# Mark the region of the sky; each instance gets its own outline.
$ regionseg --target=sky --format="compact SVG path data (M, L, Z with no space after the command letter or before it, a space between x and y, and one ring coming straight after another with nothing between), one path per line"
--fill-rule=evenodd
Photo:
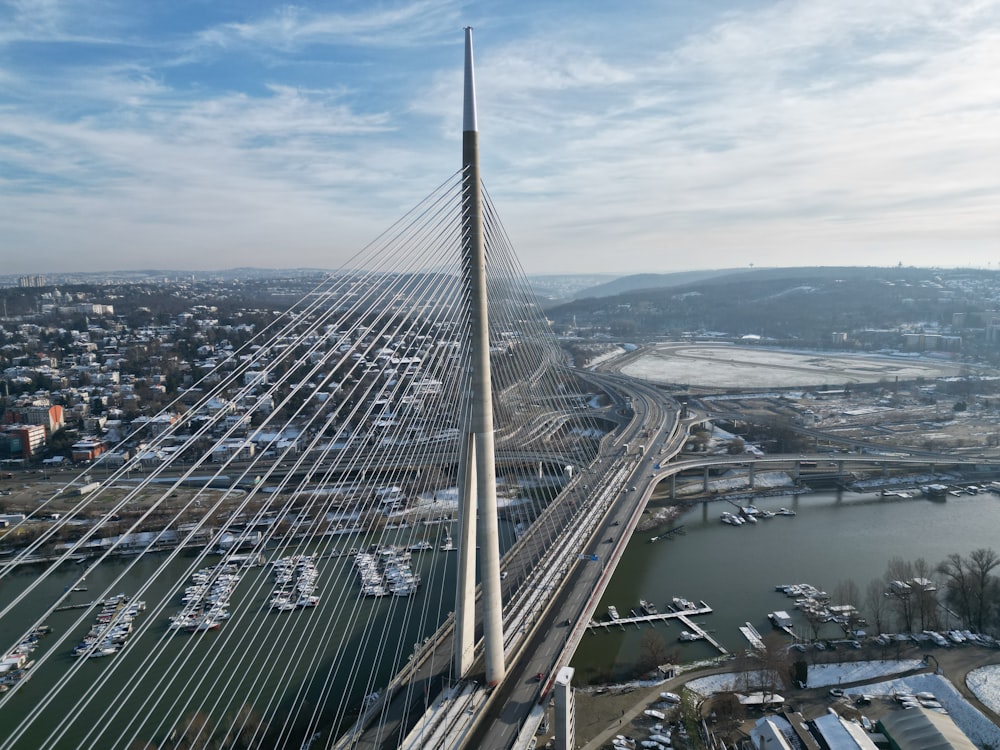
M473 26L482 176L522 265L528 273L634 273L716 268L817 265L1000 267L1000 0L685 0L505 0L370 0L284 4L253 0L0 0L0 274L155 269L211 270L243 266L337 268L458 171L461 164L463 26Z

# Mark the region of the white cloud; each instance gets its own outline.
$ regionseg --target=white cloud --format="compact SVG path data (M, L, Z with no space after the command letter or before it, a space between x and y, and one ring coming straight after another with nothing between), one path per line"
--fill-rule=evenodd
M458 3L435 0L418 0L393 6L373 5L357 13L328 13L301 6L285 5L262 17L247 21L225 23L205 30L197 35L197 46L228 48L235 46L263 47L267 50L289 51L313 44L348 44L354 46L411 46L431 43L441 38L442 29L455 26L458 15Z
M528 235L549 235L541 244L579 248L595 230L617 239L616 260L644 269L657 249L681 245L684 249L779 248L787 257L803 243L845 253L854 245L870 259L871 243L942 242L942 236L997 236L998 220L991 207L1000 192L998 81L986 71L997 70L998 40L990 25L962 12L961 26L951 5L927 4L908 13L896 5L783 3L760 14L731 15L705 33L647 65L635 67L628 88L633 107L623 106L617 86L589 92L596 121L564 118L556 134L539 129L527 149L532 158L509 165L512 172L533 178L511 180L512 190L495 191L531 224ZM538 194L557 195L588 220L580 232L569 212L562 214L532 200ZM850 66L842 65L845 49L855 56ZM543 180L530 167L543 164Z
M1000 189L1000 2L919 0L901 5L889 0L785 0L755 8L687 19L628 12L593 17L584 9L560 18L523 10L479 24L476 54L484 177L528 270L605 270L613 252L617 271L741 265L750 253L758 265L882 258L887 263L958 258L980 263L995 258L1000 225L995 209ZM280 235L281 217L295 218L294 235L285 228L283 257L301 263L344 224L360 244L384 228L458 167L461 114L461 3L384 4L355 13L324 13L309 7L287 7L206 27L172 46L142 35L119 18L120 39L134 39L133 54L69 68L7 64L1 74L0 165L7 165L0 218L3 229L39 246L85 236L85 216L104 217L91 231L107 245L151 227L147 243L163 247L175 235L199 247L229 245L232 231L244 231L253 247ZM20 38L65 35L72 4L17 5ZM326 68L364 47L365 62L324 83ZM49 207L64 200L67 206L65 231L52 223ZM222 77L246 61L247 81Z

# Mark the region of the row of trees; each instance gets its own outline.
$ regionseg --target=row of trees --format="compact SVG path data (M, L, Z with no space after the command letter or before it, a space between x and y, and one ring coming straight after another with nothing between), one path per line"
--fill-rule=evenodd
M884 576L869 583L862 598L853 582L844 582L838 585L836 593L839 600L857 606L866 612L870 630L879 633L893 631L908 632L956 627L984 633L997 630L1000 625L1000 579L992 573L1000 564L1000 557L993 549L979 548L964 556L954 553L934 567L921 557L911 561L896 557L889 561Z
M853 580L840 581L832 591L832 601L852 605L857 611L847 620L849 629L863 629L870 634L932 630L940 631L955 628L981 633L1000 634L1000 578L994 573L1000 565L1000 555L991 548L979 548L966 555L952 554L935 566L920 558L910 561L898 557L890 560L882 577L870 581L863 592ZM757 681L761 672L769 676L770 684L751 686L755 689L781 689L785 675L791 674L792 657L787 650L787 638L782 634L774 632L765 635L766 653L752 658L745 671L754 673ZM675 648L670 648L658 632L651 630L643 632L634 669L635 676L646 675L662 663L677 663L682 658ZM807 618L815 641L826 624L822 618L811 619ZM590 677L595 683L612 679L613 675L601 674Z

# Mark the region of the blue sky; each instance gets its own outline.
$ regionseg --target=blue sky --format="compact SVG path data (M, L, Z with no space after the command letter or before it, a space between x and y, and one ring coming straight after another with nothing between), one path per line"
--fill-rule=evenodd
M214 269L238 266L337 268L460 167L463 26L474 26L482 175L527 272L662 272L700 268L801 265L916 265L1000 267L1000 0L821 0L682 2L672 0L455 2L448 0L279 4L257 0L0 0L0 274L137 268Z

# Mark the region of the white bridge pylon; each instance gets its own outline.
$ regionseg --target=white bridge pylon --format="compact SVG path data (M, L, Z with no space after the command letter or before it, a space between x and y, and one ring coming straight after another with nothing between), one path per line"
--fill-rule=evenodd
M482 193L480 180L476 107L471 28L465 28L465 47L463 138L462 246L465 287L469 299L471 324L466 336L467 365L464 375L469 390L463 389L465 427L460 445L459 478L461 524L456 602L454 667L457 675L465 677L475 661L475 577L477 542L481 556L484 637L485 679L488 686L497 685L505 675L494 447L494 438Z

